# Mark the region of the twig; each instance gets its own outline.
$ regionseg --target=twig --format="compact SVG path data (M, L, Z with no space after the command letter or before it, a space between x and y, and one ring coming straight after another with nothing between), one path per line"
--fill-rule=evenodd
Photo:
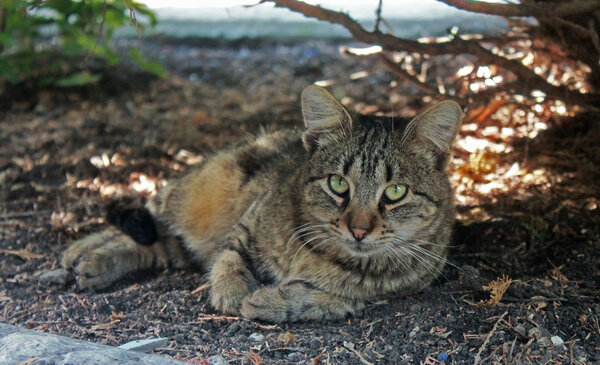
M357 355L359 359L363 364L370 365L374 365L373 363L364 358L364 356L357 350L352 346L343 346L347 349L353 352Z
M195 295L210 288L210 283L206 283L198 287L191 292L192 295Z
M378 6L376 12L376 21L375 25L374 32L380 32L379 27L380 23L382 18L381 17L382 6L383 0L379 0Z
M32 216L40 214L45 214L53 212L50 210L33 210L31 211L27 211L25 212L8 214L0 215L0 219L6 219L23 218Z
M590 19L588 27L589 29L589 34L592 40L592 42L597 51L600 52L600 38L597 33L595 29L595 23L594 19Z
M267 348L263 349L265 350L270 353L270 352L281 351L286 351L301 352L305 352L308 350L306 349L305 349L297 347L280 347L276 348Z
M190 325L197 324L201 324L207 321L243 321L250 322L258 327L262 329L269 330L273 330L281 328L277 325L263 325L259 323L250 320L242 317L230 316L225 316L206 314L199 314L197 321L188 322L186 323Z
M71 294L80 304L84 309L87 312L89 312L89 309L85 303L84 300L81 299L79 295L72 293L74 294Z
M378 54L379 57L383 64L389 68L392 72L398 76L403 79L411 82L415 84L419 89L428 94L433 95L438 95L438 91L430 86L421 81L415 76L411 75L406 71L399 65L383 54Z
M485 349L490 340L492 336L496 331L498 327L499 324L508 313L509 312L505 311L496 322L493 327L491 331L488 333L475 358L474 364L477 365L481 363L482 359L481 360L481 355Z
M84 63L87 62L92 55L95 51L97 47L101 40L103 33L103 28L105 23L106 17L107 6L107 1L105 0L103 6L102 18L99 29L98 36L93 46L90 50L88 54L83 61Z

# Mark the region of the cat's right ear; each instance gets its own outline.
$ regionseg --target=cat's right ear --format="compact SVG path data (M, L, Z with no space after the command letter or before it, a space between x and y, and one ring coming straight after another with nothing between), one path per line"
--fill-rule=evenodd
M301 104L306 130L303 136L304 145L307 150L312 151L318 146L322 139L334 133L340 133L344 134L351 133L352 123L352 118L346 109L328 92L324 88L314 85L310 85L303 90L301 98Z

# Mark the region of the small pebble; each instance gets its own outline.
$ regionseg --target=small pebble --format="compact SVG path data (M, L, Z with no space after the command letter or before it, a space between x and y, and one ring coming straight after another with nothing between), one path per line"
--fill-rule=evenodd
M209 364L212 365L228 365L228 363L226 359L221 356L217 355L209 358Z
M561 337L557 336L552 336L551 339L552 344L554 345L556 349L562 351L566 351L567 349L565 345L564 346L564 342Z
M252 333L252 334L248 336L248 338L250 341L257 342L262 342L264 339L264 335L257 333Z
M421 329L417 326L409 333L409 337L413 337L417 335L417 334L420 330Z
M311 339L309 346L311 350L318 350L321 346L321 342L317 339L313 339L312 341Z

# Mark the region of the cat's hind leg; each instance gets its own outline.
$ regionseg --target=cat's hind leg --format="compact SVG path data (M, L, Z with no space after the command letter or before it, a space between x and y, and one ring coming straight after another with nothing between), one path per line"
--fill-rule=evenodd
M73 270L76 276L77 283L80 288L102 289L108 286L130 272L154 268L166 268L168 264L168 257L162 245L156 244L148 246L137 243L133 238L114 227L110 227L100 232L90 235L71 244L61 257L61 264L64 268Z
M114 204L109 207L107 219L113 226L72 243L63 254L61 261L61 266L74 272L79 287L97 289L104 288L131 272L148 269L160 269L169 267L182 268L189 266L189 260L180 242L177 238L170 235L164 224L160 224L146 208L136 207L132 208Z

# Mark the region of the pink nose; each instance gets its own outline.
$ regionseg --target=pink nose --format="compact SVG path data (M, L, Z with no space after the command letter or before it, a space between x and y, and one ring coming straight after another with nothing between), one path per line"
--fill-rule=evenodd
M353 236L357 241L361 241L368 233L368 230L364 228L351 228L351 231Z

